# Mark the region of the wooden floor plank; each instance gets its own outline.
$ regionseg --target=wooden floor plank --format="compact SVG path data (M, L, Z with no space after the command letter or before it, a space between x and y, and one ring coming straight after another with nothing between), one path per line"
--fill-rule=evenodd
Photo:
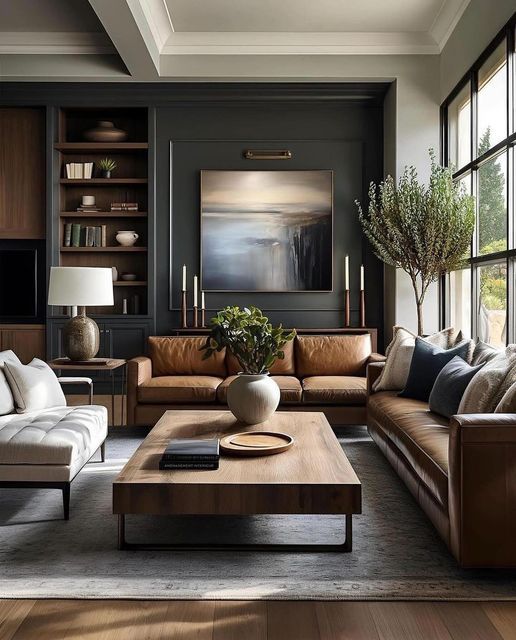
M19 627L29 614L36 601L34 600L5 600L0 602L0 640L11 640Z
M488 617L479 603L471 602L444 602L434 604L435 609L454 640L501 640L502 636L498 632Z
M486 613L490 620L504 640L516 640L516 602L491 602L482 604L482 610Z
M437 614L432 602L373 602L368 605L377 629L379 637L383 640L455 640L454 636L450 633L441 619Z
M319 631L321 640L379 640L380 637L375 626L368 604L364 602L318 602L316 605L316 611L319 627Z
M319 640L320 637L315 602L267 601L267 640Z
M263 601L243 602L227 601L217 603L215 609L214 629L213 640L267 640L267 604Z

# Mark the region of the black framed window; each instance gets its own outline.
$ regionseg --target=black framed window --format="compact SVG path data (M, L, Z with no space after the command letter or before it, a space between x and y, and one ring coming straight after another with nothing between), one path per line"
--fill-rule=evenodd
M442 162L453 167L453 178L476 197L476 225L470 253L464 268L446 275L441 282L442 300L442 323L462 330L464 334L500 346L516 340L516 299L515 295L516 259L515 217L516 175L516 117L515 110L516 60L515 43L516 13L508 24L503 28L441 106L442 136Z

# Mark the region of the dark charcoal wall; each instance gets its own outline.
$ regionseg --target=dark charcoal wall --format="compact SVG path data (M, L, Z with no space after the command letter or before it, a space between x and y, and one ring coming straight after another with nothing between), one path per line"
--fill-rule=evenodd
M158 332L165 333L179 322L181 264L187 263L189 288L194 274L199 272L200 251L199 170L204 169L237 170L305 170L330 169L334 171L334 218L333 291L312 293L209 293L205 298L210 312L229 304L260 306L273 321L299 327L339 327L343 321L343 273L344 255L349 254L352 267L351 277L352 323L358 323L359 264L366 264L367 322L369 326L383 327L383 270L363 239L354 202L356 198L364 200L369 181L382 176L382 106L374 105L314 102L303 104L278 101L274 103L211 104L157 109L157 116L157 322ZM294 159L287 161L251 161L243 159L242 151L247 148L291 149ZM169 263L172 273L169 291Z

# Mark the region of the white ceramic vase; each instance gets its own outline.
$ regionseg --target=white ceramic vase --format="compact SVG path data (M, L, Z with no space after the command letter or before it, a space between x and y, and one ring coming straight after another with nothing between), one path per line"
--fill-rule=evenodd
M130 247L134 245L139 236L137 233L132 230L119 230L116 235L116 239L119 244L126 247Z
M241 373L229 385L227 393L227 401L229 409L239 421L249 424L258 424L267 420L277 409L280 399L280 391L276 382L270 378L268 374L249 374Z

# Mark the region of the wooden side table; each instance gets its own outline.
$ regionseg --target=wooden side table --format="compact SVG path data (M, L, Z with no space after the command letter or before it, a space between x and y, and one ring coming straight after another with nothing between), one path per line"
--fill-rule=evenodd
M96 358L86 361L72 361L67 358L58 358L47 362L54 371L63 372L73 371L106 372L111 376L111 404L112 426L115 426L115 397L116 393L115 384L115 371L122 366L121 395L121 403L120 426L125 425L125 419L124 402L126 395L126 373L127 361L124 359L102 358Z

